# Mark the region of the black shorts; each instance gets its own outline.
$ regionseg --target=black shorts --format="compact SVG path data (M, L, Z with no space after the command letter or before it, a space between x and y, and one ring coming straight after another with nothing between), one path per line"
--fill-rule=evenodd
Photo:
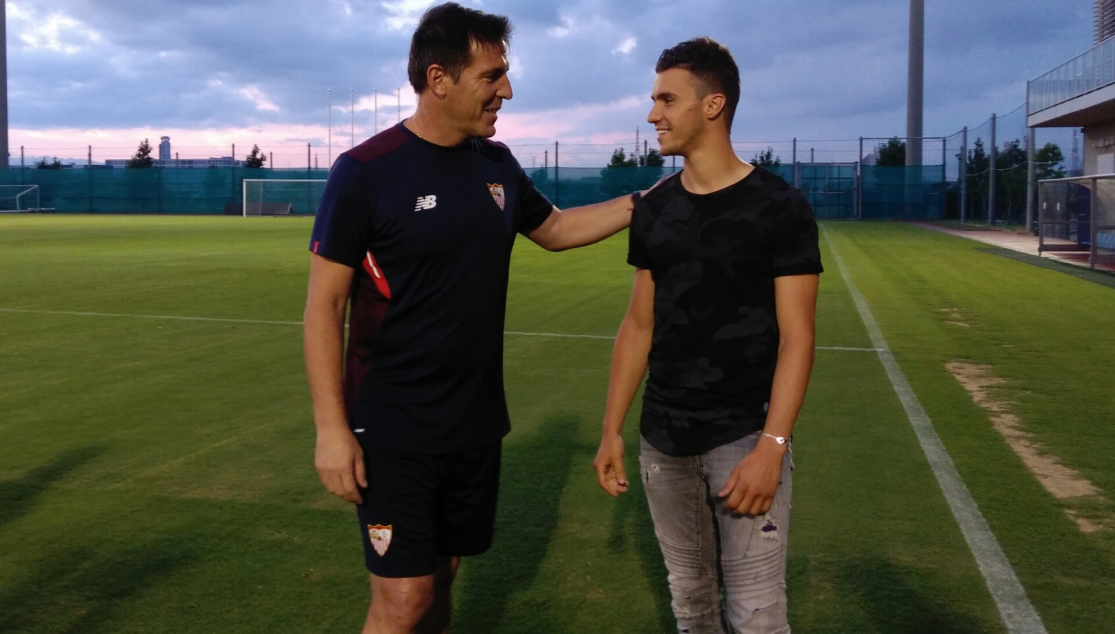
M393 578L422 576L432 574L451 557L477 555L489 550L492 541L497 503L501 448L501 440L475 450L445 454L421 454L365 450L365 462L369 488L360 492L364 502L357 507L367 569L375 576Z

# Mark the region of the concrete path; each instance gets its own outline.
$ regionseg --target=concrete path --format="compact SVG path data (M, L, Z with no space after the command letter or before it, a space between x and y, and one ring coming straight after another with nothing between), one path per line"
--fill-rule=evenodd
M929 223L912 222L908 223L927 229L973 240L997 247L1008 249L1029 255L1038 256L1038 238L1034 235L1005 230L988 229L968 230L960 230ZM1088 252L1050 252L1046 251L1041 257L1088 269ZM1115 273L1115 262L1099 262L1096 269ZM1072 244L1068 241L1058 240L1047 240L1047 245L1059 243Z

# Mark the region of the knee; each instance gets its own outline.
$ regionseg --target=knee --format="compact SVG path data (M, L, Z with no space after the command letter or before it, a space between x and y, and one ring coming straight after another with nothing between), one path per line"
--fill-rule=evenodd
M695 619L719 611L720 601L720 590L714 573L710 575L698 573L692 574L668 574L668 581L672 599L671 606L676 617L680 620Z
M782 634L790 631L787 619L787 605L784 585L779 585L755 592L734 594L729 591L728 602L728 615L730 623L737 632L758 632Z
M373 593L371 610L372 614L400 629L408 631L414 630L430 610L435 601L436 592L434 583L416 583L411 580L399 580L403 582L390 584Z

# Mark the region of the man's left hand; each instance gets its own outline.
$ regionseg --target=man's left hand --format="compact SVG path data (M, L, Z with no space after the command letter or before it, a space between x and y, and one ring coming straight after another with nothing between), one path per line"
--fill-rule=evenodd
M755 447L733 470L727 482L717 496L725 499L725 505L737 513L744 515L759 516L769 511L780 482L783 457L787 448L764 436Z

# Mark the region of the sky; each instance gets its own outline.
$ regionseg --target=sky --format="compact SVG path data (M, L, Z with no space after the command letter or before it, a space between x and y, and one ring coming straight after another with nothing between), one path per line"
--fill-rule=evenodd
M238 159L255 143L274 156L275 167L307 165L306 143L321 168L342 151L412 112L417 100L405 77L410 35L429 0L7 0L10 145L15 165L21 145L28 156L84 157L92 144L94 161L128 157L141 139L168 136L181 158L229 155L235 143ZM787 161L794 137L802 154L811 148L830 159L856 145L858 137L887 137L905 134L908 7L906 0L462 0L463 5L509 16L514 26L510 58L514 98L503 106L495 137L511 145L525 166L551 160L554 141L561 142L562 165L603 165L614 147L633 149L637 129L645 140L655 62L663 49L695 36L708 35L730 48L741 70L742 97L732 133L742 152L770 146ZM1091 47L1093 0L926 0L925 135L946 136L1016 109L1025 101L1026 82ZM1005 135L1021 136L1022 114L1016 112Z

